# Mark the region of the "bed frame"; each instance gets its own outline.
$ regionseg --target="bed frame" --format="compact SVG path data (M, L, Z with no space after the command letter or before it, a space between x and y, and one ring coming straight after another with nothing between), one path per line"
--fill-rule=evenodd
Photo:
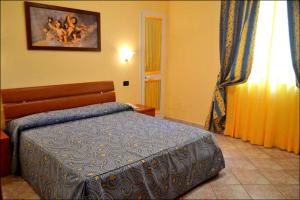
M32 87L18 88L8 89L2 89L1 92L2 99L5 118L6 123L14 119L28 115L37 113L50 111L55 110L65 109L100 103L111 102L117 101L114 90L114 85L113 81L101 81L99 82L94 82L80 83L57 85L44 86Z

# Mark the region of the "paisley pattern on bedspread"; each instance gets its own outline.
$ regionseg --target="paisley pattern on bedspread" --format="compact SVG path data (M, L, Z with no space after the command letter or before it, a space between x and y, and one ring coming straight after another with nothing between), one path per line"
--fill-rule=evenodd
M10 128L12 134L18 133L19 137L13 137L19 140L19 159L22 176L29 181L37 193L44 199L156 199L166 199L175 198L202 182L216 175L224 166L224 160L221 151L215 142L211 133L201 129L136 113L127 105L116 103L97 105L61 111L54 111L62 113L44 113L43 120L34 115L11 123ZM77 119L67 120L73 117L77 115ZM89 108L91 112L86 113Z

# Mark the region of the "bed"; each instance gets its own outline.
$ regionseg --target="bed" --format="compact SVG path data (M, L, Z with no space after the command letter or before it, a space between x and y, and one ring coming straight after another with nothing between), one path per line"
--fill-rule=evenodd
M12 169L14 174L20 175L31 184L35 191L44 199L173 199L178 197L203 182L217 175L225 166L223 156L211 133L202 129L137 113L129 105L115 102L115 95L112 81L99 82L1 90L7 122L7 131L11 137L12 155Z

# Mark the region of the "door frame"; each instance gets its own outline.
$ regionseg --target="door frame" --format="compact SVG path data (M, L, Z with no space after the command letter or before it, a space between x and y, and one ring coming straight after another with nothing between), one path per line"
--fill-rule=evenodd
M148 16L160 17L162 20L162 33L161 54L161 83L161 87L160 92L161 90L160 99L160 112L159 117L163 117L164 113L164 96L165 92L164 88L165 80L164 82L165 76L166 54L166 19L165 14L161 13L143 10L142 12L141 10L140 21L140 59L140 68L141 88L141 103L144 104L145 102L145 94L144 96L145 88L145 73L144 75L145 69L144 63L145 57L144 58L145 52L145 46L144 42L145 38L145 17Z

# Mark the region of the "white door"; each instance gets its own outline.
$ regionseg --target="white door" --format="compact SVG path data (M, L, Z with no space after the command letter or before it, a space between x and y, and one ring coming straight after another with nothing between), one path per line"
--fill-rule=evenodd
M141 98L142 104L147 105L145 106L155 107L156 111L156 116L163 116L163 99L164 90L163 92L164 85L163 72L165 64L165 19L164 15L157 13L147 12L143 11L141 15L141 91Z

